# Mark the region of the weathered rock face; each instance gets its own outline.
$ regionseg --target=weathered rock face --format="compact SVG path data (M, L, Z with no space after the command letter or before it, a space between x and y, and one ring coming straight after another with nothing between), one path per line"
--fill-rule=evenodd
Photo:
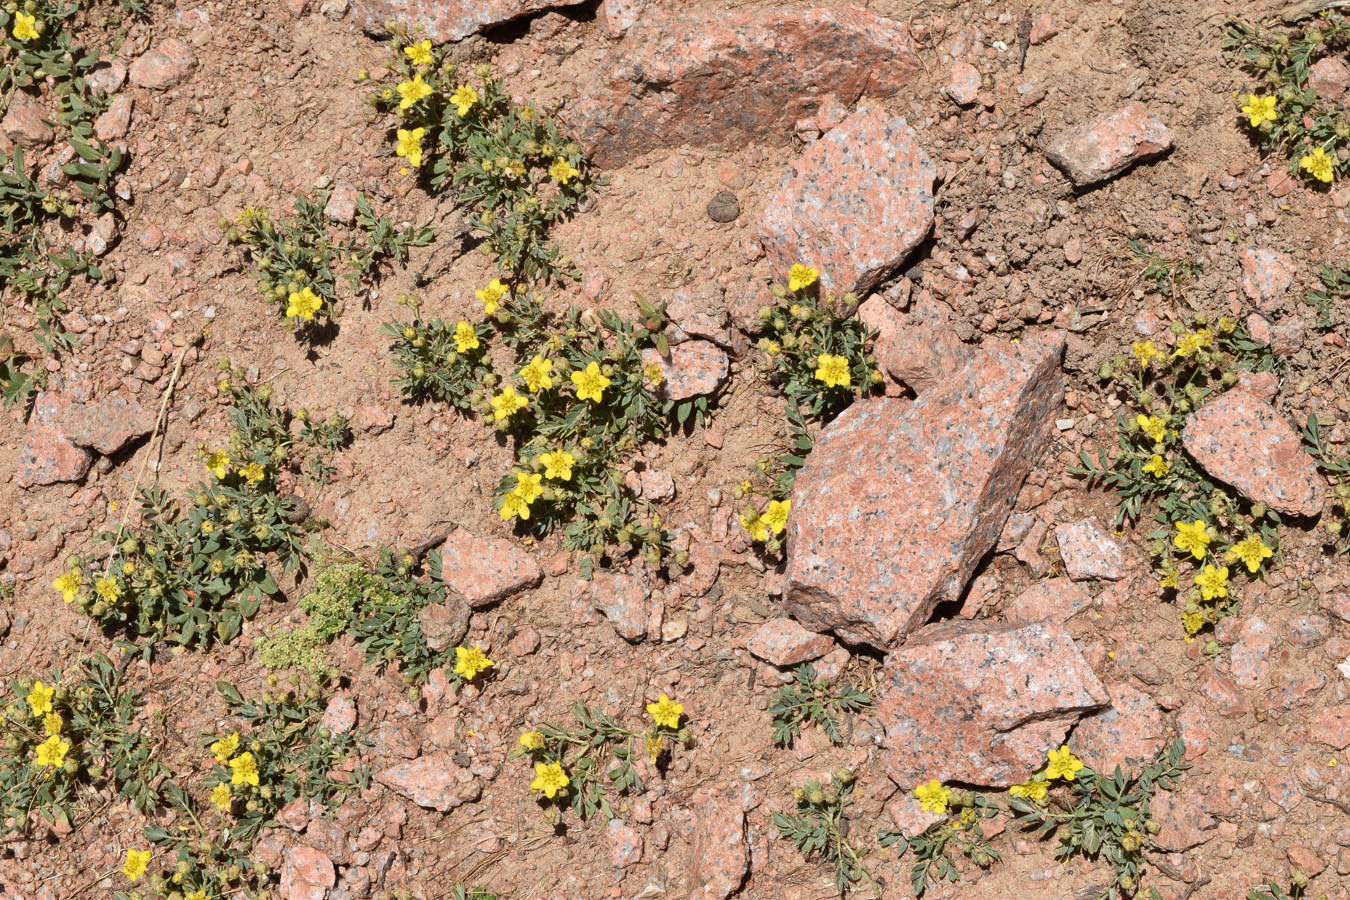
M738 799L705 789L696 799L693 810L698 825L692 850L693 865L690 874L689 897L701 900L724 900L741 886L749 866L749 854L745 838L745 813Z
M94 402L69 405L61 411L60 424L63 437L76 445L90 448L103 455L112 455L131 443L150 434L155 424L157 410L119 392Z
M413 27L422 26L421 34L438 44L450 41L459 41L482 30L549 9L577 5L585 0L351 0L352 19L367 32L376 35L388 34L385 23L393 20Z
M480 799L483 784L467 770L455 764L450 755L445 753L438 753L393 765L374 774L374 780L420 806L443 812Z
M999 787L1024 781L1044 762L1046 750L1060 745L1070 726L1084 713L1105 705L1110 698L1063 627L1049 623L1001 624L986 620L975 622L946 622L928 626L912 635L904 647L888 654L879 691L878 713L885 732L887 774L904 790L933 778Z
M149 51L132 62L129 68L129 77L133 84L155 90L166 90L177 85L187 78L199 64L190 46L174 38L169 38L157 44Z
M481 537L463 529L457 529L446 540L442 550L443 578L447 585L462 595L471 608L480 608L501 600L521 590L539 585L543 574L533 555L507 540Z
M85 403L89 400L91 386L83 379L73 381L61 392L44 391L37 394L28 423L27 434L14 479L16 485L23 488L66 482L81 481L93 463L93 454L85 448L74 443L64 435L61 424L64 413L73 406Z
M834 648L834 641L828 636L808 631L791 619L777 618L764 623L747 638L746 645L751 654L776 666L787 667L819 658Z
M1245 391L1231 390L1208 402L1188 416L1183 434L1183 446L1211 476L1230 485L1253 501L1260 502L1282 513L1301 516L1315 516L1321 511L1325 496L1325 486L1313 460L1304 450L1300 438L1273 406Z
M785 142L796 120L813 114L827 95L848 98L891 96L905 86L919 67L906 26L859 8L803 9L771 7L728 14L721 11L651 12L641 18L598 67L604 85L572 106L577 112L571 124L596 164L612 168L652 149L685 145L712 148L732 148L777 134Z
M1158 156L1170 149L1173 138L1166 126L1141 103L1133 103L1121 109L1089 121L1056 137L1046 149L1046 158L1080 187L1104 181L1119 175L1135 164Z
M767 203L759 228L767 258L784 274L794 263L805 263L820 269L822 288L838 293L869 290L904 261L908 254L925 239L932 227L935 167L906 121L875 107L862 107L804 151L778 193Z
M1077 724L1070 742L1076 754L1089 766L1100 773L1111 775L1118 764L1125 772L1136 772L1153 761L1165 743L1165 723L1162 712L1150 696L1124 681L1106 687L1112 703L1109 707L1086 716Z
M824 430L796 481L788 530L787 611L811 630L832 630L848 641L893 649L928 619L939 602L957 598L979 559L993 546L1026 476L1047 442L1063 389L1060 361L1065 341L1060 333L1014 345L999 343L983 351L947 383L914 400L884 399L856 403Z
M1095 579L1120 581L1125 575L1123 548L1094 521L1089 519L1073 523L1060 524L1056 529L1055 533L1062 559L1069 577L1076 581Z
M1266 248L1248 246L1242 249L1239 254L1242 269L1241 284L1244 294L1264 312L1273 308L1273 301L1278 300L1290 286L1298 271L1293 259L1284 253Z
M945 381L962 368L973 354L973 349L962 342L951 326L951 311L924 292L907 315L892 307L882 295L871 296L859 306L858 315L867 326L878 333L873 352L882 371L921 395L935 385Z
M716 344L701 340L691 340L672 346L669 357L663 357L655 348L642 351L643 365L660 365L663 381L658 393L666 399L678 401L713 393L722 385L729 373L729 358Z

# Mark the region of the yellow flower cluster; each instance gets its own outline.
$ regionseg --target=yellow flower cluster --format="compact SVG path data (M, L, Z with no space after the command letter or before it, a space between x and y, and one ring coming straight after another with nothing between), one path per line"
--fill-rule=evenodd
M759 542L768 541L770 534L777 535L783 533L789 517L791 505L790 500L771 500L762 514L751 507L741 514L740 521L742 526L754 541Z
M951 791L935 778L914 788L913 795L918 799L923 810L937 814L943 814L947 812L951 797Z
M1072 753L1065 744L1056 750L1050 750L1047 754L1047 765L1045 776L1047 780L1062 779L1068 781L1076 780L1076 774L1086 766Z
M503 520L517 518L523 521L530 519L530 505L543 494L544 489L541 484L543 476L516 470L517 485L504 497L499 513Z
M468 647L456 647L456 662L453 672L467 681L472 681L481 673L495 666L495 662L489 658L478 645Z
M1330 184L1335 180L1334 157L1327 153L1323 147L1315 147L1300 159L1299 167L1311 177L1321 182Z

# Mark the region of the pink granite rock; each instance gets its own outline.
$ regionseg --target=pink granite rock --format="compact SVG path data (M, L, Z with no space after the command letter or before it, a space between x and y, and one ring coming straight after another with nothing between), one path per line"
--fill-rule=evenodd
M124 94L116 97L107 109L96 119L93 127L96 137L105 142L112 142L125 136L130 129L132 112L134 107L133 98L129 95Z
M663 382L658 392L666 399L678 401L713 393L722 385L729 373L729 360L725 352L709 341L693 340L673 345L669 357L662 357L658 351L650 348L641 352L644 365L656 364L661 367Z
M640 832L620 819L609 820L606 826L605 831L611 865L618 870L634 865L641 861L645 842Z
M595 573L594 578L584 587L594 608L603 613L619 635L627 641L635 643L647 636L651 589L641 577L604 571Z
M1203 811L1193 798L1185 795L1184 791L1159 790L1155 795L1151 808L1152 817L1160 823L1161 829L1153 839L1153 845L1166 852L1179 853L1206 842L1216 835L1215 828L1218 821Z
M131 82L136 85L155 90L166 90L177 85L189 76L198 64L197 58L189 46L176 38L168 38L158 43L149 51L131 63L128 71Z
M734 11L687 9L655 9L643 16L597 66L599 87L568 107L577 111L572 123L597 165L616 167L649 150L683 145L727 149L775 138L786 143L794 122L813 114L827 95L850 98L891 96L907 85L919 68L907 26L860 8L767 8Z
M1170 149L1173 138L1167 127L1142 104L1136 102L1107 115L1103 115L1061 134L1052 140L1046 150L1046 157L1080 187L1104 181L1119 175L1135 164L1158 156Z
M832 630L847 641L891 649L927 620L939 602L958 598L976 563L994 544L1028 472L1047 443L1063 390L1060 366L1064 337L1059 333L1032 338L1019 345L994 342L950 380L914 401L886 398L855 403L820 433L816 445L796 481L789 524L786 611L810 630Z
M911 793L902 792L885 805L885 810L898 831L908 838L920 835L933 825L946 820L946 815L933 813L924 809L920 803Z
M415 33L430 39L437 44L461 40L480 31L549 9L578 5L585 0L351 0L352 19L368 33L379 36L387 34L386 22L393 21L423 30Z
M891 778L904 790L933 778L999 788L1024 781L1043 763L1047 749L1059 746L1072 724L1084 713L1105 705L1110 698L1063 627L1049 623L1003 624L982 620L942 622L916 631L904 646L888 654L878 689L878 714L885 733L885 767Z
M760 223L760 237L768 260L783 277L794 263L804 263L819 269L822 289L838 294L870 290L905 260L909 253L927 237L932 227L935 167L906 121L872 105L856 109L846 120L803 151L778 192L767 202Z
M1110 776L1118 765L1126 773L1135 773L1152 762L1166 742L1164 718L1160 709L1150 696L1125 682L1106 687L1112 702L1108 708L1087 715L1078 723L1069 741L1076 754L1089 766L1100 773Z
M820 658L834 648L834 642L829 636L808 631L791 619L779 618L764 623L749 636L745 645L751 654L776 666L789 667Z
M331 859L319 850L306 846L297 846L286 849L279 884L279 892L283 900L327 900L330 889L336 884L336 873Z
M638 22L643 13L653 4L654 0L602 0L596 10L596 20L606 37L617 39L621 37Z
M1329 707L1313 717L1308 727L1308 735L1311 740L1338 750L1343 750L1350 746L1350 705Z
M747 874L749 855L745 835L745 814L739 798L706 788L695 797L693 812L696 825L691 855L690 888L686 895L693 900L723 900L739 889Z
M1121 546L1094 521L1089 519L1057 526L1055 533L1062 559L1069 577L1076 581L1095 579L1118 581L1125 576L1124 555Z
M1230 670L1235 683L1241 688L1251 689L1265 686L1271 670L1270 655L1275 639L1274 631L1268 623L1255 615L1243 618L1238 628L1238 638L1229 651Z
M93 462L93 456L89 451L66 438L62 432L61 419L70 406L88 402L90 394L90 386L86 379L73 380L62 392L43 391L36 395L28 423L24 446L19 458L14 483L21 488L79 481L84 478Z
M1337 56L1331 55L1322 58L1309 67L1307 84L1323 99L1335 100L1341 97L1350 87L1350 65Z
M0 131L10 140L24 148L37 149L44 147L53 140L55 132L47 120L56 116L46 112L42 106L35 101L26 93L20 91L14 93L9 107L0 123Z
M70 404L61 410L59 421L62 434L71 443L92 449L102 455L112 455L134 441L144 437L153 430L158 410L142 403L125 393L114 393L97 401Z
M953 101L962 106L968 106L976 101L981 87L981 76L978 70L968 62L963 60L958 60L952 64L950 69L948 83L943 90Z
M402 762L376 772L374 780L422 807L446 812L464 804L478 800L482 792L482 784L470 771L457 765L449 754L441 752Z
M1244 391L1230 390L1211 400L1187 417L1183 435L1183 446L1209 475L1232 486L1252 501L1261 502L1281 513L1300 516L1315 516L1321 512L1325 495L1325 484L1295 431L1270 404Z
M537 586L542 581L542 571L533 555L504 539L479 537L464 529L456 529L446 540L441 552L443 563L443 579L448 586L459 593L472 608L480 608L499 601L521 590Z
M1008 621L1023 622L1036 622L1045 621L1061 624L1092 604L1092 598L1085 588L1064 577L1050 579L1033 584L1015 598L1004 611Z
M882 372L921 395L933 386L949 378L963 367L973 354L973 349L962 342L954 330L950 311L924 292L909 313L903 313L893 307L880 295L871 296L859 306L858 316L869 328L878 332L873 351Z
M1263 311L1269 310L1272 301L1279 299L1291 285L1297 271L1294 261L1287 254L1274 250L1249 246L1242 249L1239 254L1242 270L1241 283L1244 294Z

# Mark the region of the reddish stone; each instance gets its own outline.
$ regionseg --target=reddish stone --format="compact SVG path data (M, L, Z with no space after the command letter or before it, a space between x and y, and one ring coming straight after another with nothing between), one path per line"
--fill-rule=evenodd
M457 42L483 30L552 8L576 5L585 0L351 0L351 12L354 21L369 34L380 36L387 34L386 23L392 21L409 26L415 36L430 38L434 43Z
M1267 402L1273 402L1278 390L1279 379L1273 372L1267 371L1253 373L1245 370L1238 373L1237 389L1243 390ZM1269 343L1268 340L1261 343Z
M345 694L338 694L330 698L323 713L320 724L334 734L344 734L350 731L355 725L357 721L357 707L353 698Z
M613 39L621 38L626 32L636 24L641 16L653 2L653 0L601 0L596 10L596 19L606 37Z
M1263 503L1279 512L1299 516L1314 516L1321 512L1326 488L1314 462L1304 449L1298 435L1271 405L1244 391L1230 390L1211 400L1187 417L1183 435L1183 446L1210 475L1231 485L1249 499Z
M961 59L952 64L950 69L948 83L944 90L951 99L961 106L967 106L976 102L981 86L981 76L978 70L968 62Z
M885 805L885 810L899 832L908 838L922 834L935 824L946 820L947 815L934 813L925 810L917 799L909 792L902 792Z
M355 187L349 184L341 183L334 189L324 207L324 215L331 221L343 224L351 224L355 219L359 194Z
M1032 45L1040 45L1050 40L1059 33L1059 27L1055 24L1051 13L1047 12L1037 17L1032 24L1028 39Z
M895 268L927 237L933 225L933 185L937 171L906 121L871 105L853 112L844 122L804 150L777 194L767 202L760 224L760 234L767 258L784 278L793 264L804 263L819 269L822 289L836 293L868 291Z
M28 149L38 149L44 147L53 140L55 133L52 127L46 122L47 112L27 94L21 91L15 93L8 109L0 123L0 131L14 143Z
M459 597L451 596L444 601L428 605L419 614L419 622L428 648L437 652L450 649L460 644L467 633L471 614L470 605Z
M1238 630L1238 636L1229 653L1230 671L1235 682L1241 688L1255 688L1264 686L1270 674L1270 652L1274 643L1274 632L1266 622L1258 617L1252 616L1242 620Z
M1315 877L1326 868L1326 862L1310 849L1296 845L1288 848L1286 854L1290 862L1295 868L1300 870L1310 877Z
M1161 155L1172 146L1172 135L1165 125L1142 104L1136 102L1107 115L1101 116L1057 136L1046 149L1046 157L1080 187L1104 181L1119 175L1135 164Z
M683 287L674 290L666 300L666 325L664 333L673 344L698 338L727 346L731 338L723 288L715 283L704 285Z
M766 622L747 638L746 646L751 654L776 666L789 667L820 658L834 648L834 642L829 636L808 631L791 619L781 618Z
M1320 602L1320 607L1342 621L1350 622L1350 593L1343 592L1323 595Z
M1160 709L1150 696L1126 683L1118 683L1106 687L1112 703L1110 707L1084 717L1074 730L1071 741L1075 753L1090 767L1102 774L1111 775L1117 766L1127 773L1136 773L1153 761L1166 742L1164 719Z
M174 38L168 38L131 63L128 71L131 82L142 87L158 90L166 90L186 79L197 66L197 59L189 46Z
M129 132L133 107L133 98L127 93L116 97L105 111L94 122L94 132L99 139L106 142L111 142L125 136Z
M907 85L919 69L907 26L863 9L791 9L775 6L751 10L654 10L635 25L609 55L597 64L599 88L568 107L577 110L574 126L597 164L612 168L650 150L681 145L731 149L777 136L785 142L794 122L813 114L827 95L852 98L892 96Z
M1270 249L1247 246L1239 253L1242 269L1241 283L1244 294L1262 310L1266 311L1271 307L1271 302L1280 298L1290 286L1297 272L1294 262L1287 254Z
M605 830L611 865L617 870L629 867L641 861L644 845L642 834L620 819L612 819L607 824Z
M1212 732L1209 721L1203 710L1196 705L1187 705L1177 716L1178 735L1184 742L1186 759L1193 760L1205 754L1209 746L1209 737Z
M480 608L499 601L521 590L537 586L542 581L542 572L534 555L503 539L479 537L461 528L449 534L442 548L443 579L448 586L459 593L472 608Z
M384 433L392 428L395 421L395 413L378 403L365 404L357 411L352 420L352 428L359 432L374 435Z
M437 753L400 763L374 773L374 780L420 806L445 812L479 799L482 792L482 783L467 770L457 765L448 753Z
M1343 705L1328 708L1314 717L1309 724L1308 735L1314 741L1339 750L1350 748L1350 705Z
M816 445L796 481L788 530L786 610L809 629L834 631L849 642L897 647L908 632L925 623L939 602L958 598L975 565L994 544L1026 476L1048 440L1062 392L1062 333L1034 337L1018 345L993 342L951 380L914 401L886 398L855 403L820 433Z
M336 883L336 875L332 861L319 850L305 846L296 846L286 850L280 875L279 892L283 900L327 900L329 891Z
M1326 684L1326 677L1320 673L1301 675L1294 673L1282 673L1277 677L1275 686L1266 692L1266 701L1268 706L1283 709L1290 709L1309 704Z
M113 455L134 441L146 436L153 430L158 410L142 404L123 393L116 393L96 401L84 403L72 403L61 411L59 422L63 437L74 444L92 449L101 455Z
M1151 814L1163 827L1153 839L1154 846L1166 852L1179 853L1206 842L1215 836L1214 829L1217 824L1216 820L1201 809L1192 796L1165 790L1158 790L1152 803Z
M93 91L101 91L111 95L119 90L126 81L127 69L125 62L117 58L100 61L85 75L85 85Z
M658 392L666 399L679 401L714 393L726 379L729 373L729 360L725 352L711 342L699 340L680 343L671 347L669 357L662 357L657 350L650 348L641 352L644 365L658 364L661 368L663 381Z
M1337 56L1330 55L1324 57L1309 67L1307 83L1322 99L1335 100L1342 96L1350 87L1350 65Z
M62 433L61 420L66 410L73 405L86 402L89 398L89 382L81 379L70 384L60 393L45 391L37 393L28 423L24 447L19 458L14 483L21 488L79 481L86 475L93 461L93 455L86 449L70 441Z
M745 815L739 797L704 789L694 798L693 813L696 824L691 854L690 889L687 895L692 900L723 900L739 889L747 873L749 857L745 834Z
M1062 559L1069 577L1076 581L1095 579L1118 581L1125 576L1123 551L1119 543L1105 533L1094 520L1083 520L1076 523L1067 523L1057 526L1055 533Z
M1009 621L1028 622L1046 621L1061 624L1092 604L1092 599L1085 588L1062 576L1035 583L1029 587L1008 604L1004 614Z
M873 352L882 371L920 395L960 371L973 354L973 349L962 342L954 330L950 311L924 291L908 314L900 313L883 296L873 295L859 306L858 315L867 327L877 332Z
M607 572L597 572L590 583L582 583L593 607L603 613L620 636L631 643L640 641L647 635L648 627L650 588L646 582L637 576Z
M1224 718L1235 718L1245 714L1246 706L1241 694L1234 682L1209 668L1201 676L1198 686L1199 693L1208 700L1213 708Z
M886 772L904 790L933 778L999 788L1026 780L1044 761L1046 750L1058 746L1080 714L1105 705L1110 698L1063 627L1049 623L1003 624L982 620L945 622L919 629L902 648L889 653L878 689L878 715L885 732Z

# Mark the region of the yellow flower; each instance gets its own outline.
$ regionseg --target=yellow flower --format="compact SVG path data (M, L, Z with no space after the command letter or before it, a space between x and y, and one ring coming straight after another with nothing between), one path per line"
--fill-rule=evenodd
M15 18L12 30L12 36L17 40L24 42L38 38L40 34L36 26L36 16L19 11L15 13Z
M679 721L684 709L682 704L672 702L666 694L662 693L656 703L647 704L646 709L657 726L673 729L678 729Z
M404 48L404 52L415 66L429 66L433 63L432 46L430 39L412 44Z
M1052 750L1047 752L1048 765L1046 771L1046 778L1050 780L1061 778L1068 781L1075 780L1077 772L1084 768L1084 764L1071 752L1067 746L1063 745L1057 750Z
M508 288L498 279L494 278L489 282L488 286L475 292L477 299L484 303L485 313L490 316L494 314L502 297L507 294Z
M659 733L652 731L645 736L645 755L654 766L664 750L664 741Z
M201 524L201 530L203 534L212 534L215 529L215 524L210 520L204 520Z
M789 290L794 293L812 285L818 280L819 270L799 263L792 266L789 272Z
M467 84L459 86L449 99L451 103L455 105L460 118L464 118L473 106L479 102L479 96L474 88Z
M741 525L754 541L760 542L768 540L769 534L768 525L758 511L748 507L740 516Z
M1249 123L1252 128L1256 128L1266 121L1275 122L1278 118L1276 107L1277 98L1273 95L1264 97L1249 93L1247 97L1247 101L1241 108L1241 112L1248 117Z
M1330 183L1334 181L1334 159L1321 147L1316 147L1310 153L1303 156L1300 161L1299 166L1314 178L1325 183Z
M60 767L63 763L67 754L71 747L71 743L58 735L54 734L35 747L35 756L32 764L38 768L53 768Z
M64 723L61 717L54 713L48 713L43 716L43 724L46 735L51 736L58 735L62 730Z
M822 354L817 357L817 368L814 374L816 379L825 383L827 387L833 388L838 386L851 387L851 378L847 359L841 356Z
M457 324L453 336L457 351L462 354L479 347L480 343L474 327L466 321L461 320Z
M542 749L545 744L544 737L540 731L536 730L524 732L519 736L518 742L520 747L527 751L532 752Z
M76 572L67 572L56 578L51 587L62 594L64 602L71 603L78 594L82 586L82 579Z
M197 890L191 891L183 895L183 900L209 900L204 890Z
M528 406L528 399L516 393L513 385L506 385L500 393L492 397L490 402L494 412L494 421L501 421L510 417Z
M422 142L425 132L425 128L419 127L411 130L397 129L396 155L406 159L410 165L415 168L420 167L422 159Z
M487 657L480 647L476 645L468 648L462 647L456 647L456 662L453 672L470 682L482 672L494 667L495 663Z
M664 381L664 372L660 362L653 362L645 365L643 371L645 379L653 388L659 388Z
M598 362L592 361L585 369L571 372L570 377L572 383L576 386L578 399L587 400L598 403L602 401L602 392L612 381L601 372Z
M554 762L552 763L536 763L535 768L535 777L530 785L531 789L541 791L547 799L552 799L570 784L570 780L564 771L560 763Z
M515 473L517 480L517 484L512 493L518 496L527 505L531 504L544 492L541 484L542 475L518 471Z
M1026 783L1011 786L1008 790L1010 796L1023 798L1037 804L1042 804L1047 795L1049 785L1047 781L1034 780Z
M53 711L53 700L55 689L38 680L34 684L26 698L35 718L43 716Z
M919 785L914 789L913 794L920 802L922 809L937 814L942 814L947 812L951 791L942 785L940 781L933 779L927 783Z
M1160 588L1165 589L1176 589L1179 585L1179 573L1175 570L1165 573L1160 582Z
M551 373L554 366L552 361L535 354L530 362L523 367L519 373L526 384L527 389L532 393L554 387L554 381Z
M122 872L130 881L136 881L145 873L152 854L150 850L138 850L129 848L126 852L126 856Z
M1203 627L1205 623L1203 614L1198 611L1183 614L1182 619L1183 624L1186 634L1186 639L1188 643L1192 641L1194 635L1198 633Z
M215 450L208 455L205 461L205 467L219 479L223 479L227 476L231 460L229 456L222 450Z
M1249 572L1254 573L1259 569L1263 561L1273 556L1273 550L1267 546L1259 535L1252 534L1231 547L1225 555L1229 561L1238 560L1245 564Z
M579 175L580 171L573 166L569 161L563 158L557 158L550 166L548 171L551 176L560 183L564 185L568 184L570 180Z
M1174 523L1178 533L1174 538L1174 543L1176 547L1184 552L1190 552L1196 560L1204 558L1211 539L1208 534L1206 524L1203 520L1196 520L1192 523L1180 522Z
M1227 566L1217 567L1208 563L1195 578L1195 584L1201 591L1204 601L1227 597L1227 583L1229 570Z
M307 321L313 321L314 315L322 309L323 301L310 287L306 286L298 292L290 292L288 298L288 304L285 314L287 318L301 318Z
M523 502L519 495L513 492L504 496L499 512L501 519L505 520L516 517L526 521L530 518L529 505Z
M246 784L255 787L259 786L260 780L256 761L252 753L247 751L230 760L228 764L232 771L231 778L231 785L238 786Z
M223 764L238 751L240 740L238 732L232 732L227 736L219 739L211 744L209 749L218 763Z
M1142 466L1142 471L1146 472L1157 478L1161 478L1170 472L1170 467L1161 455L1154 454L1147 463Z
M1190 358L1196 351L1212 346L1214 336L1208 329L1200 329L1196 331L1185 334L1178 342L1172 354L1173 358L1177 357Z
M1132 349L1134 357L1142 369L1148 368L1151 358L1162 356L1152 341L1146 340L1132 343Z
M210 800L220 811L225 812L229 810L232 802L232 794L228 785L222 781L214 786L210 794Z
M790 500L779 501L771 500L761 519L775 535L783 532L788 520L791 502Z
M266 471L264 467L258 463L254 462L250 462L239 469L240 475L251 485L255 485L263 481L266 476Z
M1156 443L1161 443L1165 440L1167 431L1166 423L1160 417L1140 414L1136 418L1135 423L1143 433Z
M559 479L570 482L572 475L572 467L575 461L574 456L565 450L559 450L555 452L548 452L540 455L539 460L545 467L544 477L551 479Z
M95 580L95 591L100 599L108 603L112 603L116 601L121 597L122 593L121 589L116 580L110 576L103 576Z
M432 87L424 82L420 73L416 73L412 80L403 82L396 86L400 98L399 108L405 110L417 102L433 93Z

